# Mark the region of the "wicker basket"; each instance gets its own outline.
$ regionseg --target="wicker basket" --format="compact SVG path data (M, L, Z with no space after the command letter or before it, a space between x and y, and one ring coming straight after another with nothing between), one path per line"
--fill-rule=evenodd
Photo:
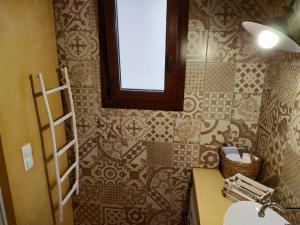
M226 157L224 152L222 148L220 148L220 164L219 168L223 176L226 178L232 177L238 173L240 173L254 180L256 179L260 170L261 160L259 156L255 154L251 153L251 163L246 163L236 162L231 160ZM257 158L256 160L254 156L253 156L254 154ZM240 154L242 153L240 150Z

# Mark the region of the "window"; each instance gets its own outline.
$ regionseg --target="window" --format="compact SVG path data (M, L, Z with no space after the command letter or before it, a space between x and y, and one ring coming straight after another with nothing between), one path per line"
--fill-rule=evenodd
M99 16L101 59L101 67L102 101L103 107L122 108L151 109L156 110L183 110L185 67L189 1L187 0L99 0Z

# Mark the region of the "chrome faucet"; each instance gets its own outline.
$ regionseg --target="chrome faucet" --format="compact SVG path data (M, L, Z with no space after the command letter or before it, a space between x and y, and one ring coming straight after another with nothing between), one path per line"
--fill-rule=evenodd
M300 208L286 208L282 206L277 203L273 202L269 202L271 203L267 203L263 205L262 206L260 209L259 213L258 211L258 216L260 217L264 217L265 215L265 210L268 208L274 208L279 210L280 211L285 213L286 212L300 212Z

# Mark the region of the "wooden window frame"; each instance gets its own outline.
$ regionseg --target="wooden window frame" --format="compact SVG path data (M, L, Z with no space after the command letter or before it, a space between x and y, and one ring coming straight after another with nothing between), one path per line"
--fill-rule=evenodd
M99 0L99 30L100 50L101 72L102 107L107 108L122 108L139 109L162 110L170 110L179 111L183 110L185 76L186 58L187 35L188 31L189 4L189 0L167 0L168 7L167 8L166 58L165 81L165 91L134 90L120 89L120 72L119 59L118 40L116 10L116 0Z

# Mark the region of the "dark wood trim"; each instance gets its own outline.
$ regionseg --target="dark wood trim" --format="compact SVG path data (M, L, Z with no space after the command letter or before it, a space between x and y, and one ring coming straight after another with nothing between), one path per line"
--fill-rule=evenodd
M174 66L171 72L166 70L165 79L165 88L164 92L136 90L125 90L120 88L118 40L116 17L116 4L115 0L99 0L99 37L100 47L101 71L102 106L112 108L131 108L142 109L165 110L183 110L184 89L185 77L186 50L188 26L189 0L168 0L167 19L167 29L166 56L171 55L173 59Z
M14 211L13 207L11 194L10 190L8 177L6 167L4 156L3 148L2 146L1 135L0 137L0 177L1 177L0 181L0 185L2 193L2 195L4 203L5 211L7 219L8 224L11 225L15 225L16 223Z

